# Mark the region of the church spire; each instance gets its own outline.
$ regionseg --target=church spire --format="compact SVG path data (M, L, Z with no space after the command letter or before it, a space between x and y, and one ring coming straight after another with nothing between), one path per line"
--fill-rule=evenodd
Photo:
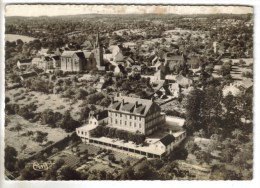
M99 35L99 31L97 34L96 41L96 45L95 43L96 48L99 47L100 47L100 42Z

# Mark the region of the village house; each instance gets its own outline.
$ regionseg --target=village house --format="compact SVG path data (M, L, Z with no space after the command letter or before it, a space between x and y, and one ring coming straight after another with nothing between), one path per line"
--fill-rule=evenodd
M126 42L124 43L123 44L124 49L125 48L129 48L134 49L137 47L137 44L133 42Z
M53 68L56 69L60 69L61 65L61 61L60 56L56 55L52 56L51 55L51 59L53 60Z
M195 55L190 55L192 56L188 56L187 61L187 65L188 65L190 69L199 69L200 65L200 61L199 56Z
M48 53L49 49L47 48L42 48L38 51L37 56L38 57L40 57L50 55Z
M32 65L33 65L39 68L40 66L41 58L36 58L38 57L32 59Z
M27 79L36 77L39 75L34 71L32 72L28 72L20 74L20 77L21 81L27 80Z
M17 62L17 66L20 70L24 70L28 68L28 67L32 65L32 59L21 59L23 60L18 60Z
M168 88L168 84L167 86L165 80L157 80L155 81L151 84L151 85L153 89L154 93L153 96L155 99L160 98L166 95L169 95L170 93L169 89Z
M168 83L177 83L183 88L187 88L193 85L193 80L190 78L185 77L182 75L166 75L165 80L167 80Z
M103 76L99 78L99 82L97 82L94 86L94 87L98 92L102 92L102 91L104 87L105 80Z
M142 67L139 65L134 65L130 68L132 69L132 73L133 75L140 74L141 74Z
M177 83L170 83L168 88L171 93L173 97L177 98L181 92L181 86Z
M97 127L99 125L104 125L108 123L108 111L103 111L98 113L94 113L92 110L89 114L89 116L87 124L83 126L76 129L76 131L77 135L84 139L85 142L89 142L89 140L91 136L91 131Z
M174 69L175 65L179 64L183 64L185 61L184 55L177 55L173 53L165 53L164 56L165 61L165 65L168 67L170 72L174 71Z

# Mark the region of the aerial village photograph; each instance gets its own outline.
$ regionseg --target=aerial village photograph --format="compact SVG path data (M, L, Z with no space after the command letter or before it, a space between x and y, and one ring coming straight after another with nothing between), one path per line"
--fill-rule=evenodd
M5 91L4 156L5 180L56 180L240 180L253 180L253 69L254 65L253 52L254 8L249 6L184 6L170 5L166 6L140 5L64 5L10 4L5 7L5 56Z

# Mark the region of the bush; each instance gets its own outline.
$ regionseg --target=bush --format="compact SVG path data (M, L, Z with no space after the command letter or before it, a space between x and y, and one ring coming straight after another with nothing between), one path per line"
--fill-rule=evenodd
M249 78L253 78L253 73L248 71L247 72L243 72L242 75L244 77Z
M182 113L175 110L167 110L165 111L166 115L173 116L182 117L180 118L185 118L185 113Z

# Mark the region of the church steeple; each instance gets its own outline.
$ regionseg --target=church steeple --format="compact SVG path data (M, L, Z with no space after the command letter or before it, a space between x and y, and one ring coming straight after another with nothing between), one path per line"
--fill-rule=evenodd
M101 43L100 44L99 31L97 34L95 46L94 52L95 58L97 65L98 69L100 69L100 67L104 66L103 53L103 49Z
M97 34L95 47L98 48L100 47L100 43L99 32Z

